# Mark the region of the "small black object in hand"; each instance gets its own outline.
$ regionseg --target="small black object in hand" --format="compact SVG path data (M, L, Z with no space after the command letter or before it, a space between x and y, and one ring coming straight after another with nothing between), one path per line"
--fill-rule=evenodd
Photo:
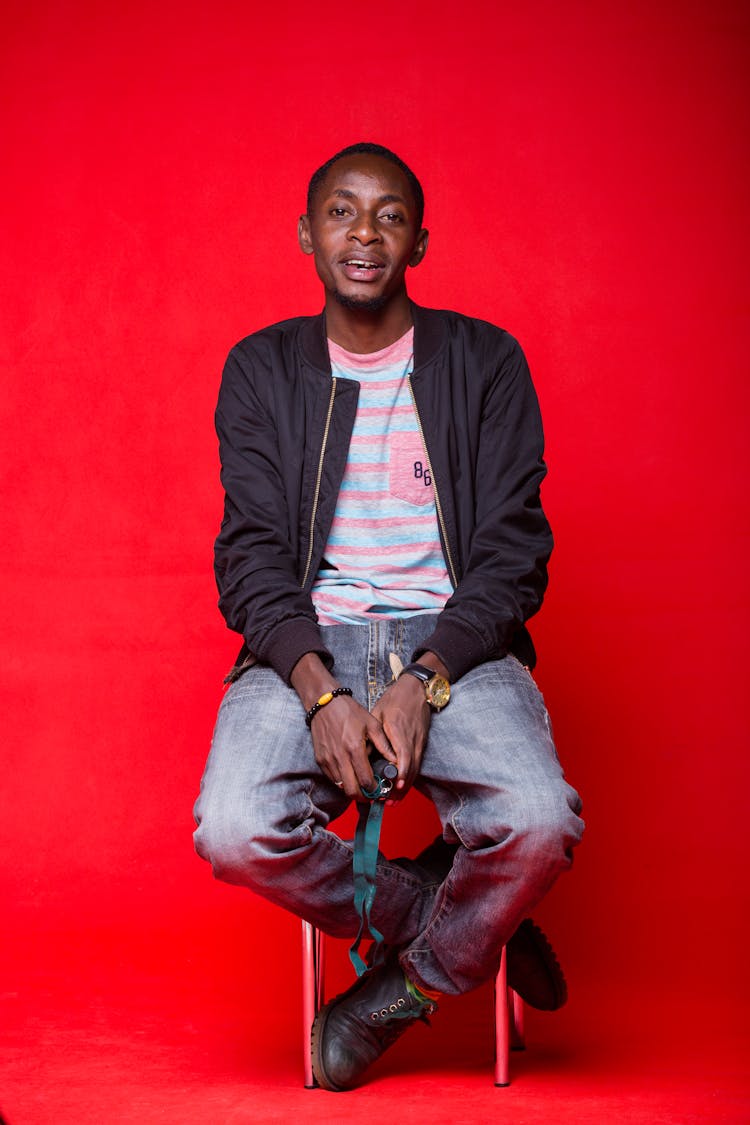
M377 756L371 760L371 765L375 779L375 786L373 790L368 790L362 787L362 794L370 800L383 800L391 792L398 774L398 769L394 764L381 757Z

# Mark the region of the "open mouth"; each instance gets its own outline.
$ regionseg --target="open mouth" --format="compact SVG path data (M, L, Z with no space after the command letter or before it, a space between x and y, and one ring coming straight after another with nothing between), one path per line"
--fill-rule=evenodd
M341 267L348 280L363 282L371 282L377 279L385 268L383 263L370 259L361 258L355 256L341 261Z
M368 260L355 258L351 258L346 260L342 263L345 267L358 270L362 270L372 272L382 269L384 267L379 263Z

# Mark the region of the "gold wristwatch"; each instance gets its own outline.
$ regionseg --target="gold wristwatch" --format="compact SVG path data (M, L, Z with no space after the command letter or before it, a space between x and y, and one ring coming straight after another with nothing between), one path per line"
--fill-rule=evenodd
M410 663L403 668L401 675L409 674L421 681L424 687L427 703L436 711L442 710L450 701L451 690L449 681L429 667L418 663Z

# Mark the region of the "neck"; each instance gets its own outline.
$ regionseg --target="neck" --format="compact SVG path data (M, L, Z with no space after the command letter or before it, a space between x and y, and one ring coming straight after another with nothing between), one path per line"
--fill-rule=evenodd
M412 325L413 321L410 303L405 291L398 298L391 301L381 310L360 310L342 307L333 295L327 294L325 307L327 336L342 348L353 353L365 354L381 350L402 337Z

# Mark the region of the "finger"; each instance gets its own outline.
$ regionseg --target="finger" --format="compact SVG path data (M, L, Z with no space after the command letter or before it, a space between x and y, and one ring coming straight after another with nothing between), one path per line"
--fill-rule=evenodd
M344 751L340 750L332 763L329 776L338 789L351 800L361 800L362 796L358 774L351 759Z
M360 751L353 760L354 769L360 789L364 789L370 792L376 787L376 782L372 767L371 756L371 745L365 737Z
M322 731L315 733L313 740L315 757L318 766L322 773L329 781L348 795L353 796L356 785L356 780L348 759L341 751L338 741L333 744L334 749L329 742L322 737Z
M403 743L403 753L400 764L400 775L395 787L402 797L414 783L419 775L422 756L425 743L419 732L415 732L413 739Z
M369 723L367 729L367 738L372 745L380 754L383 758L397 765L397 755L387 734L379 720L377 723Z
M362 787L372 789L375 783L369 759L368 748L364 731L360 731L359 737L345 739L340 742L331 758L330 765L325 771L334 783L342 782L341 788L350 799L363 800Z
M404 790L411 781L412 767L412 740L394 723L389 724L386 719L386 725L384 731L392 749L392 753L388 756L388 760L393 761L398 769L398 777L394 786L394 790Z

